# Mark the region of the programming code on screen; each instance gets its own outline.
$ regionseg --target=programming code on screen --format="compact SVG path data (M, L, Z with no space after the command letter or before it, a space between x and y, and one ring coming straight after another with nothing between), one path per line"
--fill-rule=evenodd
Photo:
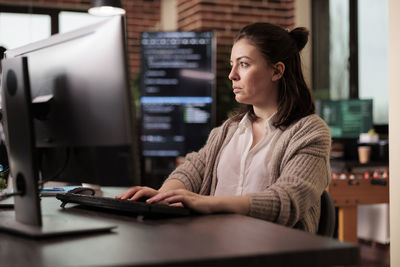
M141 40L142 71L141 76L141 111L142 127L141 131L142 151L143 156L169 156L173 157L182 156L189 152L197 150L203 146L213 125L215 79L214 74L214 40L212 32L143 32Z

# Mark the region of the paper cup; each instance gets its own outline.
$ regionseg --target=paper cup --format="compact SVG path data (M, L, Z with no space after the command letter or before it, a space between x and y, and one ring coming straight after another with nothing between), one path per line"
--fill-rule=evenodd
M368 163L370 159L371 147L369 146L359 146L358 149L359 162L363 164Z

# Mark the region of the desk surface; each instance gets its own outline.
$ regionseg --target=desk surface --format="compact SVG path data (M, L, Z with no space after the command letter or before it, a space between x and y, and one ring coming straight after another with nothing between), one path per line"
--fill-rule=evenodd
M54 237L49 239L37 240L29 239L5 233L0 233L0 266L122 266L238 266L318 266L341 265L356 265L359 261L359 254L357 246L347 243L342 243L337 240L318 236L301 231L288 228L264 221L245 216L226 214L180 218L152 220L141 220L137 218L84 209L72 206L63 212L59 207L60 202L53 198L42 198L42 207L44 216L57 214L67 220L82 216L93 218L118 225L118 227L111 232L64 237Z

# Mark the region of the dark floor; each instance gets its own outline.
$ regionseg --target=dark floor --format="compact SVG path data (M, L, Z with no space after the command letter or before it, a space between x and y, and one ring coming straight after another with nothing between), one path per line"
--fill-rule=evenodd
M390 246L388 245L383 245L378 243L370 242L362 240L359 240L359 246L360 250L361 262L360 267L389 267L390 265Z

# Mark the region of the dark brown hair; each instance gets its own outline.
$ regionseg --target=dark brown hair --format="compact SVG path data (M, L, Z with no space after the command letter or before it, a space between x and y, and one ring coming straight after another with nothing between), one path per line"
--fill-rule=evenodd
M307 42L309 33L307 29L300 27L290 31L269 23L255 23L244 27L238 34L234 40L234 43L242 39L246 39L255 45L264 56L268 64L272 65L278 62L282 62L285 66L285 70L279 84L278 95L278 110L273 123L275 127L281 128L285 128L295 121L308 115L315 113L315 107L313 98L310 91L304 79L301 66L301 61L299 52L303 49ZM258 119L254 113L252 105L242 105L239 112L238 118L242 117L245 112L249 112L251 121Z
M5 50L7 49L2 46L0 46L0 60L3 59L5 51L7 51Z

